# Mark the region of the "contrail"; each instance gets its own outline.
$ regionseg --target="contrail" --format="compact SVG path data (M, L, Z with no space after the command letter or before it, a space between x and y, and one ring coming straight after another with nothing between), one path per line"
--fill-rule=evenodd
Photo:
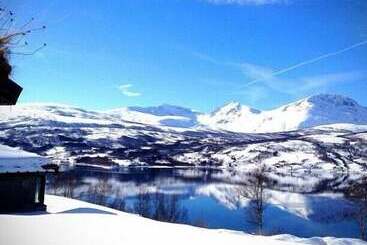
M319 61L330 57L335 56L348 51L350 50L367 44L367 40L360 42L347 47L340 50L328 53L312 59L304 61L299 63L282 69L274 72L269 75L271 76L276 76L290 71L309 64L315 63ZM245 84L245 87L249 86L263 80L264 79L255 79Z

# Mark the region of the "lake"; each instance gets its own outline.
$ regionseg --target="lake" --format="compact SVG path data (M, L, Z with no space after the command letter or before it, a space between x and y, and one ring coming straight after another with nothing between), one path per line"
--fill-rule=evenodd
M188 224L202 227L228 229L256 233L257 227L252 218L248 200L239 198L238 189L243 184L242 180L246 177L237 173L229 173L220 169L200 168L156 168L140 167L122 168L111 170L106 170L88 167L76 167L66 170L56 175L49 175L47 182L47 193L59 195L82 200L110 207L161 221ZM263 234L281 234L286 233L302 237L323 236L348 237L359 237L358 225L352 216L355 211L355 207L353 203L345 199L341 193L320 193L304 194L275 189L266 191L267 203L264 215L264 223Z

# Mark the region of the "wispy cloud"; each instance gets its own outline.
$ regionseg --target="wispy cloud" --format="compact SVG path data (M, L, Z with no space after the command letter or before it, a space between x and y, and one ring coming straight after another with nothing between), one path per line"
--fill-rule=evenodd
M134 97L141 96L142 94L138 92L134 92L130 90L133 85L131 84L121 84L123 85L119 85L118 88L121 92L124 95L130 97Z
M289 78L280 77L279 75L291 70L289 68L282 69L282 73L270 67L262 66L246 62L238 63L219 60L204 54L196 52L192 54L201 60L220 66L229 67L242 73L245 80L253 81L244 85L233 86L232 90L234 94L238 94L245 95L249 102L254 103L258 102L267 98L275 92L281 94L293 97L305 96L322 91L326 92L336 85L354 82L359 82L367 78L367 72L355 70L350 71L334 72L305 76ZM362 42L343 49L336 52L326 54L322 56L324 58L343 53L358 46L364 45ZM296 69L301 67L306 64L310 64L310 61L299 63L299 65L292 66L292 69ZM317 61L314 58L312 63ZM319 60L321 56L317 59Z
M282 4L287 3L290 1L288 0L201 0L212 4L223 5L263 5L278 4Z
M256 83L244 88L237 88L233 89L233 93L238 95L245 96L249 103L255 106L260 102L262 102L277 99L279 95L294 99L320 93L325 93L332 92L334 88L340 85L364 81L367 77L367 73L362 71L349 71L347 72L338 72L311 76L297 77L289 79L274 77L269 78L260 83ZM259 76L264 77L269 76L267 72L263 74L259 74ZM259 68L263 70L267 68Z
M337 72L311 76L296 77L291 79L281 78L274 76L274 70L270 68L247 63L242 63L241 67L243 75L250 79L261 81L260 85L261 84L273 90L291 95L301 95L333 85L344 83L359 81L367 78L366 72L360 71ZM248 89L250 87L256 87L260 83L254 83L247 86L244 90Z
M197 58L201 60L206 61L213 64L220 65L224 65L224 63L219 61L216 59L208 55L198 52L192 52L192 55Z
M277 70L271 68L244 62L240 63L236 63L217 60L207 55L196 52L192 54L197 58L216 65L220 65L234 68L241 71L249 81L239 88L236 88L236 91L242 91L257 84L261 84L273 89L274 90L289 94L295 94L326 86L335 83L355 81L363 79L366 79L366 72L356 71L323 74L310 77L301 77L291 80L283 78L279 78L279 75L284 74L307 65L309 65L328 58L339 55L365 45L367 45L367 40L365 40L332 52L326 53L314 58L305 60L293 65Z
M330 57L338 55L356 48L365 45L367 45L367 40L364 41L360 42L359 42L339 50L332 52L327 53L311 59L306 60L290 66L284 68L279 70L274 71L268 74L266 78L278 76L282 74L286 73L304 66L307 65L312 64ZM260 77L254 79L245 84L245 87L262 81L264 80L264 78L260 76Z

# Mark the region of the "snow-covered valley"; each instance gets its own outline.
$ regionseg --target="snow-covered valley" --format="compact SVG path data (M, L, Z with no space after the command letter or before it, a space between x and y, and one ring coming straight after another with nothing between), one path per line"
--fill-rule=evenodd
M0 148L4 150L7 161L16 155L32 158L36 154L48 158L50 163L58 164L67 171L56 178L50 176L47 185L48 193L66 196L100 204L135 213L132 208L137 200L157 205L173 216L159 218L147 215L148 217L171 222L183 222L179 218L187 208L190 218L183 223L216 228L251 231L252 227L245 224L242 210L246 210L247 200L238 200L236 188L246 182L249 176L260 164L267 167L269 180L267 190L271 195L265 215L265 230L270 234L291 234L303 237L320 236L358 237L358 228L351 217L354 211L353 204L343 198L343 191L362 177L367 168L367 123L365 119L365 108L351 100L340 96L323 95L311 97L271 111L263 112L232 103L210 114L205 114L183 108L165 105L145 108L137 107L98 112L62 105L29 104L12 107L4 107L0 109ZM270 238L290 241L317 244L352 244L357 241L324 238L304 239L284 235ZM2 216L10 222L23 222L23 217L16 221L13 216ZM241 234L239 240L244 241L248 235ZM178 201L185 208L175 209ZM208 214L201 210L212 210ZM272 120L264 120L265 115ZM52 200L57 197L48 197Z
M235 172L249 172L261 163L271 169L271 176L280 189L300 187L305 191L316 191L320 189L342 189L352 180L360 177L367 168L367 126L363 124L367 117L366 108L359 105L351 99L334 95L320 95L307 98L272 111L273 122L283 123L278 120L284 120L294 126L280 127L289 131L265 133L248 133L230 132L196 124L204 114L177 107L168 106L114 110L106 112L94 112L68 106L32 104L0 108L0 144L16 147L48 157L56 164L96 166L102 168L112 169L121 166L207 167L224 169L228 176ZM253 124L263 126L255 118L246 120L242 117L251 114L259 115L271 113L253 110L231 105L231 109L225 107L212 114L213 118L225 117L230 125L239 123L240 118L245 130ZM172 121L184 119L191 122L181 127L172 127ZM266 124L267 126L279 131L278 124ZM162 125L162 120L171 124ZM240 113L237 118L233 113ZM300 122L307 115L307 120ZM236 131L234 126L230 131Z

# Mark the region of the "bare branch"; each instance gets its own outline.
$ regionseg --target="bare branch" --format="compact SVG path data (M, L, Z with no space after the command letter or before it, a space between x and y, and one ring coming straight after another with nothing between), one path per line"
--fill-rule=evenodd
M268 169L263 165L258 168L254 170L249 179L247 184L242 186L238 190L239 198L246 198L250 200L249 207L251 218L249 221L257 225L259 234L262 234L263 226L263 214L266 207L266 203L269 196L265 193L265 188L268 181L267 173Z
M0 8L0 81L7 81L11 73L12 68L8 61L10 55L33 55L45 47L46 43L32 50L26 50L29 45L27 40L25 40L30 34L34 32L39 31L46 29L46 26L44 26L33 28L28 28L34 20L34 18L32 18L27 21L22 25L19 28L15 27L15 15L12 11L5 8Z

